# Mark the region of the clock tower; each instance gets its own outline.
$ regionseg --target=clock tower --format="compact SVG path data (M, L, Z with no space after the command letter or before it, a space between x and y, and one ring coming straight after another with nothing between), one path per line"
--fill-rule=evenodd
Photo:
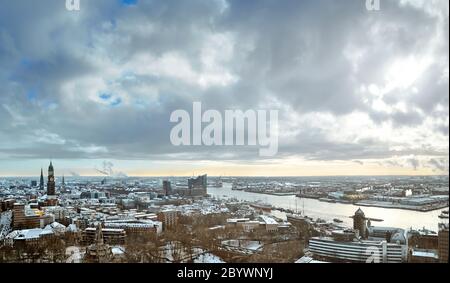
M48 175L47 192L47 196L52 198L56 197L55 184L54 169L51 161L48 170Z

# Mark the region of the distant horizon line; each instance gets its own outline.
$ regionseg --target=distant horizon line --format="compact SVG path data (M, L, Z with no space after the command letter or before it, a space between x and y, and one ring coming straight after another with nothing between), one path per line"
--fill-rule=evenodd
M422 175L385 175L381 174L377 175L280 175L276 176L264 175L244 175L240 176L210 175L206 174L184 175L168 175L154 176L150 175L146 176L127 176L123 177L113 176L91 175L82 175L78 176L66 175L55 175L55 177L74 178L102 178L100 177L115 179L138 178L165 178L188 177L205 175L216 178L218 177L225 178L253 177L268 178L284 178L307 177L313 178L334 177L449 177L449 174ZM25 175L23 176L0 176L0 178L39 178L41 175Z

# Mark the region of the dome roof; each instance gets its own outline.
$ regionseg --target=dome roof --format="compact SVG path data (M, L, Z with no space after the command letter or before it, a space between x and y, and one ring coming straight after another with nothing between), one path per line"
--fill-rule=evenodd
M358 215L365 216L364 212L360 209L362 208L358 208L358 209L355 213L355 215Z

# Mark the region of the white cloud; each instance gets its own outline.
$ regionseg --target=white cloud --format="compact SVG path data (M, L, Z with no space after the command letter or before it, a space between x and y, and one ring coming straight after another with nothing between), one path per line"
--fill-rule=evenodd
M339 4L319 1L216 1L196 1L174 5L167 1L139 2L139 9L129 9L107 1L89 1L80 13L63 13L46 0L33 11L25 9L26 1L18 0L3 4L0 16L5 27L0 30L0 61L6 66L0 70L0 135L0 156L13 156L17 158L37 158L52 154L70 158L102 158L106 156L135 159L233 159L249 162L258 157L242 148L231 153L202 148L194 149L175 149L169 146L170 114L175 109L191 107L193 100L202 100L208 107L221 110L229 108L255 108L280 109L280 160L293 156L302 159L359 161L366 165L368 160L392 160L406 167L408 159L417 159L422 167L429 166L429 159L439 160L448 154L448 1L387 1L379 13L369 13L351 1ZM26 97L30 90L36 90L36 99Z

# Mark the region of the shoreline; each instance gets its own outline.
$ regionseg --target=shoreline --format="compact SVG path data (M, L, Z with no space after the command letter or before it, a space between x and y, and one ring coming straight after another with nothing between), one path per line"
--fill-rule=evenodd
M428 212L450 207L448 203L441 203L434 205L430 206L417 206L419 207L414 206L397 204L387 203L378 202L378 203L367 200L364 200L356 202L347 201L330 199L326 199L318 197L314 197L302 196L301 198L313 199L317 200L321 202L335 203L351 205L369 207L374 207L390 209L396 209L413 211L422 212ZM242 190L240 190L245 192L258 194L278 196L298 196L294 193L275 193L257 192Z
M431 207L417 207L405 205L399 205L391 204L385 203L387 204L379 203L374 203L357 202L355 205L367 207L375 207L391 209L399 209L415 211L420 212L427 212L434 211L446 208L450 207L449 206L449 204L439 204L435 206Z

